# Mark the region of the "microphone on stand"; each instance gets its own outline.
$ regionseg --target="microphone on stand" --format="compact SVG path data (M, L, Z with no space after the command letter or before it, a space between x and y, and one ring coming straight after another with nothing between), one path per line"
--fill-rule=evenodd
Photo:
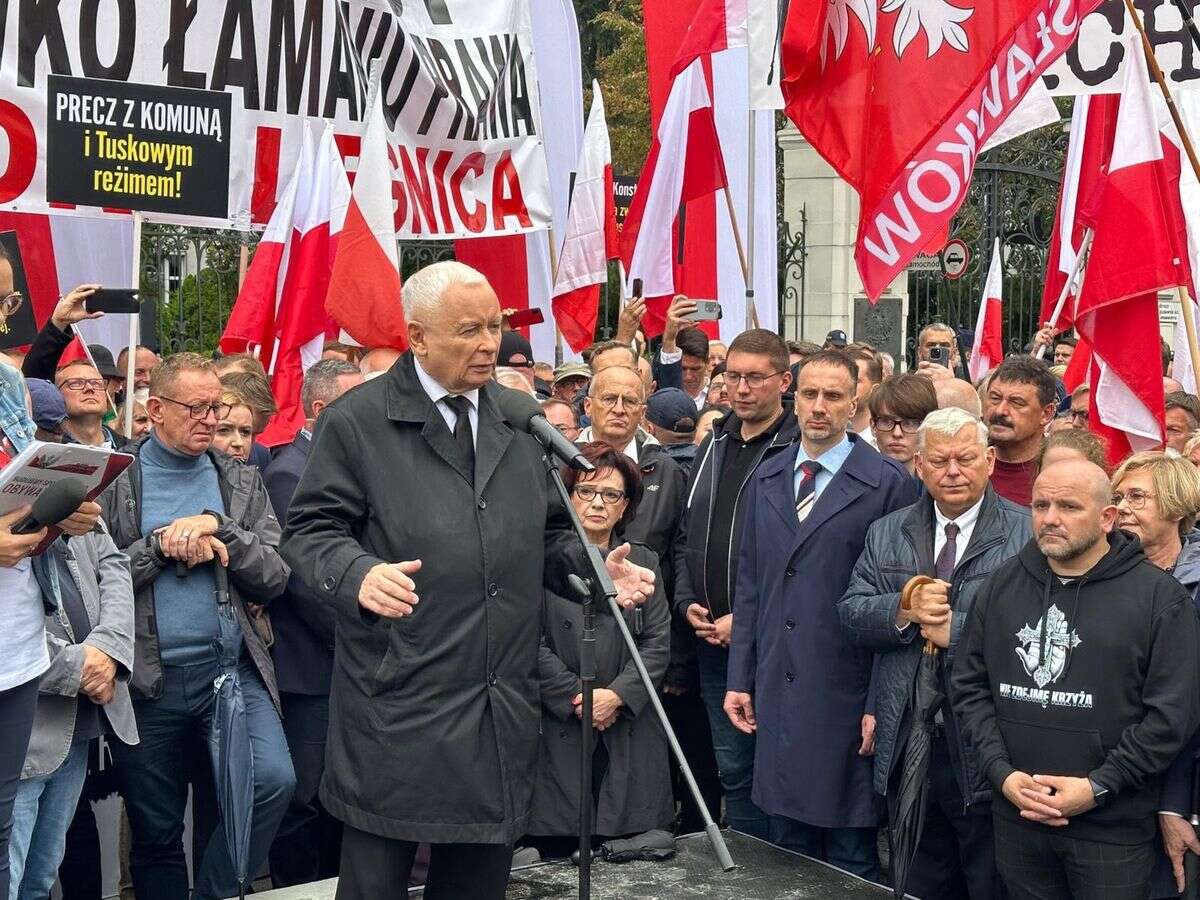
M592 471L595 467L582 455L579 448L548 422L539 404L527 394L517 390L501 387L493 395L502 417L516 430L532 435L546 451L567 466L582 471Z
M11 533L21 535L34 533L45 527L54 526L74 513L86 497L86 487L74 478L55 482L42 491L33 503L30 513L26 516L11 529Z

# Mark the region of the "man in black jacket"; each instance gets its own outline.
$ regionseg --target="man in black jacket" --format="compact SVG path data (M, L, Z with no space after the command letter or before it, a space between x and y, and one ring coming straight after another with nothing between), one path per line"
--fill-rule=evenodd
M1029 511L998 496L988 483L995 457L984 424L964 411L952 407L927 415L917 434L917 462L928 494L915 504L891 514L872 525L849 587L838 605L844 635L853 645L876 652L876 744L874 782L876 792L892 799L896 793L911 719L910 696L927 637L941 650L941 686L945 692L972 604L988 575L1019 552L1031 536ZM933 738L925 821L905 889L923 900L985 899L1003 896L994 861L991 815L991 789L947 704L938 713ZM914 600L909 610L900 605L906 588Z
M297 787L270 851L270 869L275 888L298 885L336 876L341 832L340 824L322 808L316 795L324 768L335 629L335 609L293 573L283 597L272 605L271 619L274 638L273 655L283 717L284 731L296 774ZM264 481L277 519L285 522L293 495L308 460L315 423L323 410L346 391L364 381L357 366L342 359L323 359L306 370L300 397L307 422L291 443L281 448L265 472Z
M1146 898L1149 888L1161 775L1194 732L1198 719L1196 688L1200 638L1191 599L1175 579L1147 561L1136 538L1114 529L1117 513L1106 474L1092 463L1072 461L1054 464L1039 475L1033 489L1034 541L995 573L976 600L952 675L952 702L968 741L975 746L981 770L999 793L994 806L997 866L1013 898L1085 897Z
M760 463L792 443L798 433L798 420L784 407L783 396L791 381L786 344L775 333L757 328L739 335L728 350L726 376L733 412L720 421L699 449L674 549L676 616L689 624L699 664L701 694L712 734L730 827L767 840L769 820L751 799L756 736L736 730L723 710L732 622L732 606L741 521L745 511L739 505L743 490Z

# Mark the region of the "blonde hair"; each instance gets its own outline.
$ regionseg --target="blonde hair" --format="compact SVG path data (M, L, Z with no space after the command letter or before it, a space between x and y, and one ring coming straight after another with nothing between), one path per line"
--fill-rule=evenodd
M1179 520L1181 538L1193 527L1200 512L1200 473L1192 463L1181 457L1171 457L1160 451L1145 451L1131 455L1113 472L1112 483L1115 489L1127 474L1137 471L1149 471L1153 481L1158 508L1162 516L1168 520Z
M1191 453L1200 445L1200 430L1198 430L1193 432L1186 444L1185 444L1182 455L1185 457L1190 457Z

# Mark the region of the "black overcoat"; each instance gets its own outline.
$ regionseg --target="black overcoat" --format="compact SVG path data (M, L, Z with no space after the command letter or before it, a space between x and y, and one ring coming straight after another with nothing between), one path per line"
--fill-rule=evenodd
M461 469L450 430L418 381L412 354L405 354L386 375L347 392L321 414L307 467L289 509L284 552L302 578L338 610L327 756L321 799L329 811L351 827L391 839L437 843L511 843L526 831L539 729L537 662L546 554L568 557L577 543L564 527L560 505L550 502L545 468L536 442L503 422L493 398L502 388L490 382L480 391L474 486ZM414 577L420 602L411 616L393 620L379 618L357 605L362 578L375 564L416 559L424 565Z
M613 690L625 701L613 726L596 734L608 753L608 769L601 783L593 822L595 835L618 836L668 827L674 814L666 737L613 616L597 616L596 659L596 686ZM544 633L540 655L542 733L530 833L538 835L572 835L578 829L582 726L571 703L582 687L579 675L582 606L548 591L544 609ZM660 580L655 595L638 610L627 610L624 616L655 687L660 689L668 663L671 614ZM641 544L632 544L630 560L658 573L657 555Z

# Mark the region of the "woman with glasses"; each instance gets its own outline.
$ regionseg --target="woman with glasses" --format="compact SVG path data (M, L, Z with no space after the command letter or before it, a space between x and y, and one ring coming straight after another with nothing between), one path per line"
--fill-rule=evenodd
M1114 472L1112 501L1118 511L1117 527L1137 537L1149 561L1173 575L1191 595L1194 603L1200 603L1200 531L1194 528L1200 509L1200 474L1189 461L1157 451L1134 453ZM1183 887L1182 877L1184 852L1190 845L1194 853L1199 848L1190 819L1194 809L1193 779L1195 774L1197 746L1194 741L1177 759L1164 778L1163 793L1159 807L1159 826L1165 852L1160 856L1152 881L1151 897L1174 897Z
M879 452L901 463L911 474L915 473L915 456L917 448L917 431L927 415L938 408L937 395L932 383L927 377L911 373L905 373L886 379L869 395L868 404L871 417L870 424Z
M593 721L598 732L593 759L594 832L599 836L616 837L669 827L674 814L666 739L632 659L607 608L597 614L596 656L597 668ZM539 654L542 712L542 734L529 834L544 855L568 855L577 843L582 693L578 674L582 608L578 601L547 593L543 609L543 638ZM643 491L638 467L627 456L598 441L583 446L582 453L595 467L594 472L563 471L571 501L590 542L606 554L621 542L621 532L634 516ZM641 607L624 614L655 687L661 686L669 655L670 616L655 553L635 543L628 559L656 572L656 594Z

